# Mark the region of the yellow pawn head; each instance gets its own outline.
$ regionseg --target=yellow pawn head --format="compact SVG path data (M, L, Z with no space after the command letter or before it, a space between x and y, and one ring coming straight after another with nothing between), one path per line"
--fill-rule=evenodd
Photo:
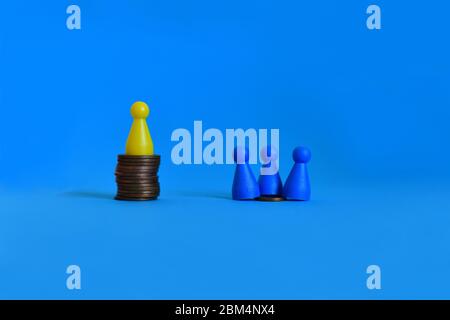
M154 150L153 143L147 124L146 119L148 116L150 111L146 103L138 101L134 103L131 108L131 114L134 119L129 134L127 141L126 148L126 155L154 155Z

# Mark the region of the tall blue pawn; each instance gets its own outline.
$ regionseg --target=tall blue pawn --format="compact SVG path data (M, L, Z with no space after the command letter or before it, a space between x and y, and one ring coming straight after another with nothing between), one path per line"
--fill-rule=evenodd
M261 169L260 175L258 180L260 191L261 196L281 196L283 191L281 178L278 169L278 152L276 148L269 145L261 150L261 158L264 162Z
M260 196L259 186L249 164L249 152L248 148L243 149L236 147L234 150L234 160L236 164L236 168L233 182L232 191L232 200L252 200Z
M295 163L285 183L283 191L283 196L288 200L295 200L308 201L310 198L311 189L310 191L310 182L307 168L307 164L311 158L311 153L309 149L301 146L294 149L293 154L293 159Z

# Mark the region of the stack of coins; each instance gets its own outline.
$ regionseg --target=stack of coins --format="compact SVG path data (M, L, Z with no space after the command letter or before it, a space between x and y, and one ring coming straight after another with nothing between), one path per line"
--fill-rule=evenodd
M115 199L120 200L156 200L160 193L160 187L158 177L158 171L160 163L160 155L146 155L142 156L128 155L118 155L118 162L115 173L118 190Z

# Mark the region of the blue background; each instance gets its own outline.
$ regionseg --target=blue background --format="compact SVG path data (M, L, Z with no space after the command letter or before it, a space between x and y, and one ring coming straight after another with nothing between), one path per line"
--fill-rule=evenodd
M0 298L155 298L162 299L269 298L277 299L342 298L370 299L450 298L450 201L450 125L450 56L448 15L449 1L235 1L94 1L78 0L82 16L82 30L69 31L66 27L68 1L11 1L0 4ZM170 159L172 131L177 128L193 129L193 120L202 120L205 128L280 128L281 176L285 180L292 164L291 150L299 144L310 146L313 156L309 168L312 181L312 201L305 203L234 202L229 199L234 166L174 166ZM148 121L157 153L162 154L160 201L135 203L113 201L116 154L123 153L131 120L128 109L136 99L148 102L152 111ZM68 291L65 286L67 265L78 264L82 271L82 291ZM382 31L371 31L366 28L366 8L374 2L382 8ZM382 291L366 289L366 267L374 263L382 267Z

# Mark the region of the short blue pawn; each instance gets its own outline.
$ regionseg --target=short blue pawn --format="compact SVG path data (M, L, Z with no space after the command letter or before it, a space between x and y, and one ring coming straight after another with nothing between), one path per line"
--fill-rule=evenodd
M260 174L258 181L260 190L260 194L263 196L281 196L283 191L281 178L279 174L278 167L278 152L276 148L269 145L261 150L261 158L264 163L262 166Z
M305 147L296 147L293 152L293 159L295 163L285 183L283 191L283 196L288 200L295 200L308 201L310 198L311 189L310 191L310 182L307 168L307 164L311 158L311 153L309 149Z
M233 182L232 191L232 200L252 200L260 196L259 188L258 184L249 164L249 151L246 147L245 150L236 147L234 150L234 160L236 164L236 168Z

